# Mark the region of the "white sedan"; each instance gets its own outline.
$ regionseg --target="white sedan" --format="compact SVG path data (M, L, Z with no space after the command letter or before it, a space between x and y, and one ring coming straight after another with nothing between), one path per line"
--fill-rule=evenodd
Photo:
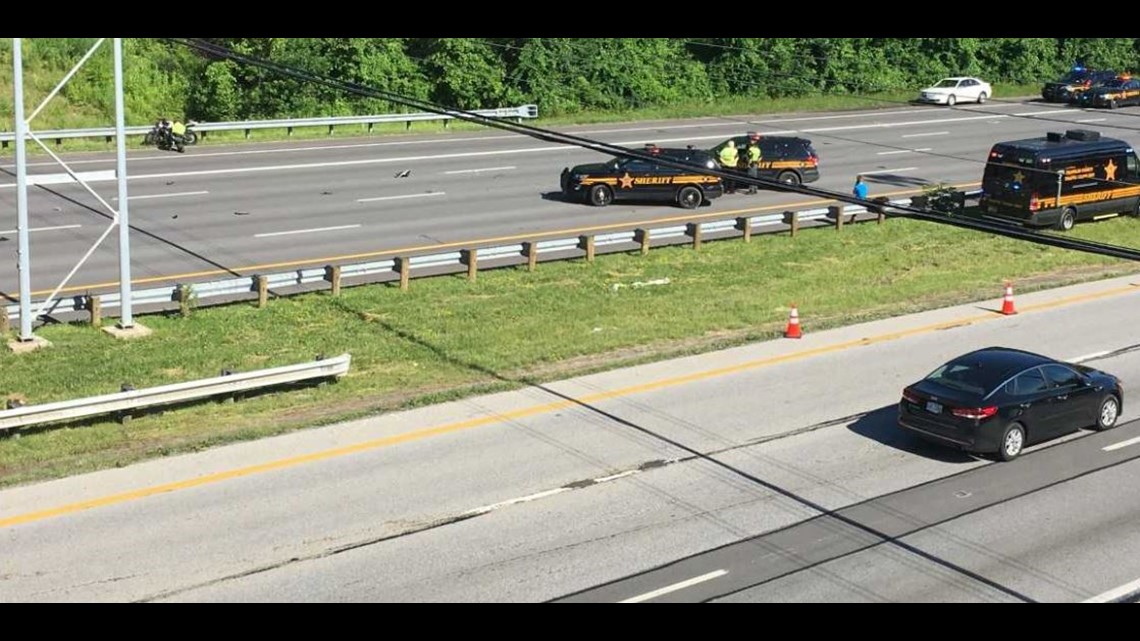
M963 101L983 103L994 94L990 84L974 77L952 77L943 79L934 85L920 91L919 101L952 106Z

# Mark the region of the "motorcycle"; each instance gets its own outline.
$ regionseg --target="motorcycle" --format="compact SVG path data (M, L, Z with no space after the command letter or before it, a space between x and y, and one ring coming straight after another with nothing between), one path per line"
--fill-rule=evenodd
M198 134L191 128L198 123L189 120L186 124L186 130L180 141L174 141L159 120L145 136L143 143L145 145L152 145L164 151L175 150L182 151L184 146L189 145L195 145L198 141Z

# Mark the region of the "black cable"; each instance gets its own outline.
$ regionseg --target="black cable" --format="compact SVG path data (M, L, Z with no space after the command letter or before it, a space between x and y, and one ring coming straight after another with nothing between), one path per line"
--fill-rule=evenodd
M331 79L288 66L235 52L225 47L197 39L166 39L215 56L267 69L291 77L364 96L382 99L430 112L449 116L559 144L573 145L621 157L644 160L658 164L718 177L735 182L865 206L869 211L883 210L885 214L938 223L1068 249L1140 262L1140 250L1092 241L1048 235L1011 225L995 223L987 220L958 218L911 206L889 205L891 212L886 212L884 205L868 199L861 199L850 194L756 178L662 157L612 144L523 124L499 118L441 106L434 103L360 85Z

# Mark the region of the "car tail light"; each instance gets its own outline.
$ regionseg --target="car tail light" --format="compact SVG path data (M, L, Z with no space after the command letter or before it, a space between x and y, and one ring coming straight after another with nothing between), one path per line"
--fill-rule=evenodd
M908 389L904 389L902 393L902 397L906 400L912 403L918 404L922 401L919 397Z
M1032 212L1036 212L1042 206L1036 194L1032 194L1029 203L1029 210Z
M808 156L808 162L813 166L818 166L819 162L819 157L813 153Z
M980 408L956 408L951 410L952 414L957 417L978 420L988 418L996 414L998 410L998 406L991 406Z

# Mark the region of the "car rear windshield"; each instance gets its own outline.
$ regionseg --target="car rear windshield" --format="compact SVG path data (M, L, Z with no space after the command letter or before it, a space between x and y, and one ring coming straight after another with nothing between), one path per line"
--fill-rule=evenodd
M934 382L949 388L983 396L1004 380L1003 373L992 368L987 368L977 361L965 360L956 360L941 366L926 377L926 380Z

